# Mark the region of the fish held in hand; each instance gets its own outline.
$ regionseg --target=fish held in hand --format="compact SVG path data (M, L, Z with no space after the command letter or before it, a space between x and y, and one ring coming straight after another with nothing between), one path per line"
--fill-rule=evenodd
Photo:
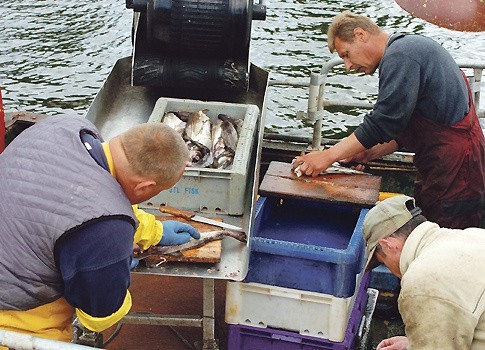
M183 244L178 245L166 246L152 246L147 250L142 252L138 250L134 249L134 257L140 259L152 255L167 255L176 254L189 249L194 249L202 246L212 241L224 239L222 238L227 237L231 237L243 243L247 243L247 238L245 232L238 232L230 230L214 230L216 231L204 232L200 232L201 238L199 239L192 239L188 242Z
M330 174L345 174L350 175L354 174L359 175L369 175L369 173L349 168L341 165L337 162L335 162L329 167L325 170L319 173L319 175ZM303 174L300 168L301 164L296 167L292 169L295 174L297 177L301 177Z

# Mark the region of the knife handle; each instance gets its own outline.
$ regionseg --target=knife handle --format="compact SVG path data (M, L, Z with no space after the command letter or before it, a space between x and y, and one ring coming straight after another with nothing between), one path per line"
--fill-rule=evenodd
M162 205L159 208L160 212L165 213L188 220L190 220L195 214L194 212L178 209L170 206Z

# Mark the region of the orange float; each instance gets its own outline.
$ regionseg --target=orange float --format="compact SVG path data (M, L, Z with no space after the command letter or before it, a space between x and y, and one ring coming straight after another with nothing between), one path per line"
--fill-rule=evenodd
M485 0L396 0L396 3L406 11L416 17L439 26L453 30L469 32L476 32L485 31Z

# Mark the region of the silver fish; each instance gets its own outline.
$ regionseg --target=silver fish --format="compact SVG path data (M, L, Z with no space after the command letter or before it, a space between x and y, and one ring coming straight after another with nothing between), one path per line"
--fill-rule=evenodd
M213 141L216 141L213 146L213 154L214 158L218 158L226 149L226 146L223 138L222 137L219 137Z
M185 130L185 135L192 140L199 142L208 148L212 148L211 125L210 119L201 109L199 111L192 113Z
M221 125L222 131L222 137L227 147L234 151L235 152L237 147L238 139L238 135L236 130L233 124L226 120L224 121L223 121Z
M352 174L369 175L369 173L353 169L340 165L339 162L334 162L330 167L326 169L323 173L328 174L334 174L332 173L339 174Z
M320 175L329 174L354 174L365 175L369 175L369 173L352 169L341 165L337 162L335 162L329 167L324 171L320 173ZM303 174L300 169L300 165L293 169L293 171L297 177L301 177Z
M190 166L197 165L202 167L206 167L211 165L213 161L212 153L209 148L199 142L190 139L186 136L183 136L189 151L189 155L191 162Z
M167 125L178 132L182 136L186 127L186 122L182 121L181 119L177 117L177 115L171 112L168 112L164 114L162 121L162 123Z
M197 165L201 167L209 167L213 161L213 156L211 151L213 146L212 143L211 126L210 119L201 109L199 111L192 113L187 123L185 130L184 138L186 141L192 161L192 165Z
M183 111L176 111L172 112L180 119L185 122L188 122L192 113Z
M205 146L210 149L212 146L211 125L210 120L206 122L204 122L204 123L201 131L194 140L198 142L199 142Z
M212 168L221 169L226 169L232 164L234 157L234 151L227 146L223 136L227 134L223 132L222 124L225 123L219 118L216 123L213 125L212 130L213 146L212 150L213 154L213 159Z
M212 126L212 131L213 149L219 138L222 137L222 120L218 119Z
M226 145L222 136L222 120L218 119L214 125L212 127L212 142L213 140L212 150L214 158L217 158L220 154L224 152L226 148Z
M235 153L231 149L227 148L221 153L220 153L216 156L214 156L212 167L218 169L226 169L230 168L233 162Z
M243 125L243 119L241 119L233 118L225 114L219 114L218 117L219 120L227 121L231 122L234 126L237 132L238 136L242 133L241 132Z

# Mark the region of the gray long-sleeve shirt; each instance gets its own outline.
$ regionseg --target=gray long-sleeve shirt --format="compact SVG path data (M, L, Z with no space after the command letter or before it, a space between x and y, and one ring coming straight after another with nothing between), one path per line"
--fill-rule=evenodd
M377 101L372 111L364 116L364 120L355 131L355 135L365 148L370 148L379 143L388 142L396 138L406 127L412 115L415 111L426 118L444 125L451 125L462 120L469 110L467 88L458 66L448 52L439 44L432 39L417 35L394 34L390 39L387 47L378 67L379 71L379 89Z

